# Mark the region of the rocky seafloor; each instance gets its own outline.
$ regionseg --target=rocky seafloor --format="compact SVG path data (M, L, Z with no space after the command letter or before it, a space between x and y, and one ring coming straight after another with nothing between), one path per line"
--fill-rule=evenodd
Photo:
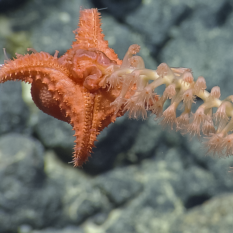
M134 233L197 233L231 233L233 226L233 174L228 172L233 163L233 157L219 159L206 155L206 150L197 138L191 138L162 127L150 114L146 121L129 120L126 116L120 118L101 133L91 158L82 168L74 168L70 164L74 142L73 132L71 126L43 113L36 108L28 96L28 87L18 82L8 82L0 85L0 233L117 233L121 232ZM0 48L5 48L9 57L13 56L15 52L25 54L28 47L53 54L58 49L61 56L69 47L74 39L72 31L76 29L79 16L79 9L96 7L101 9L103 31L109 44L122 59L129 46L136 43L141 46L141 54L147 67L154 70L162 61L173 67L188 67L192 69L195 78L202 75L206 78L208 90L217 85L221 88L222 99L232 94L233 78L233 1L191 0L142 0L115 1L111 0L20 0L0 0ZM0 52L0 63L4 63L4 53Z

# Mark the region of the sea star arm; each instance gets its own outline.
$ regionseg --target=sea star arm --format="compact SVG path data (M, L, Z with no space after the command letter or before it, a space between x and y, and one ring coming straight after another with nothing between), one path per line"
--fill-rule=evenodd
M58 102L58 97L54 86L55 82L59 82L59 80L66 79L68 80L69 75L69 71L64 67L59 64L56 57L55 58L49 54L44 52L29 54L24 56L20 55L17 59L11 60L7 60L4 65L0 70L0 81L1 83L12 80L18 80L33 84L32 85L32 97L34 101L39 108L46 113L51 115L61 120L69 122L69 118L66 117L64 112L59 109Z
M0 82L3 82L11 80L17 80L24 81L30 83L34 80L37 74L39 75L43 73L44 74L48 74L54 70L59 70L59 72L61 72L65 75L69 75L69 72L57 62L57 58L55 58L49 54L45 52L41 52L39 53L27 54L23 56L23 55L18 56L18 58L13 60L7 60L0 70Z

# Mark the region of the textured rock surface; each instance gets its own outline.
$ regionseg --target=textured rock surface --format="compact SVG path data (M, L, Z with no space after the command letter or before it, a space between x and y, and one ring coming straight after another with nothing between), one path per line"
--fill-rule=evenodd
M100 134L93 156L83 168L75 169L67 163L71 158L73 146L73 132L70 126L35 110L30 103L28 106L22 101L20 84L11 82L0 85L0 232L39 233L87 233L102 232L113 233L124 232L131 233L159 232L163 233L194 232L215 233L219 232L232 233L233 201L233 175L227 171L233 164L233 158L221 159L205 156L205 149L196 138L190 139L160 126L151 115L146 121L129 120L126 116L119 119ZM45 0L41 1L31 0L5 11L0 10L0 48L6 47L9 57L15 52L25 53L27 47L32 47L39 51L45 51L53 54L56 49L62 54L69 48L74 37L72 31L76 29L80 5L84 8L97 7L108 7L108 10L101 10L105 37L122 59L130 44L139 43L141 47L140 55L145 59L146 67L155 69L159 63L165 62L174 67L179 66L192 68L195 78L202 74L206 79L208 88L219 85L222 91L222 98L232 94L233 60L232 44L233 38L233 6L231 1L193 0L161 1L109 1L101 0L79 1ZM5 60L3 51L0 55L0 64ZM6 1L0 0L0 6Z
M0 138L0 159L1 163L0 168L0 180L1 178L0 187L1 192L0 195L0 232L15 232L18 227L22 224L27 224L34 228L41 228L45 226L49 226L51 224L55 224L62 212L61 209L61 200L60 187L48 180L44 172L43 146L38 142L31 138L17 134L8 134Z
M4 87L1 83L0 88L0 134L2 134L10 132L22 132L27 133L25 132L30 131L30 129L27 125L27 124L29 120L29 110L25 103L23 101L21 97L22 89L20 83L14 82L9 82L4 85ZM10 93L11 97L9 99L9 95Z

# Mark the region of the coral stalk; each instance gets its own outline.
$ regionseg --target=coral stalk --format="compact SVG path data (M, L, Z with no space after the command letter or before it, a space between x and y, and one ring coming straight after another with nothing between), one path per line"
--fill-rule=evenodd
M208 141L204 143L208 146L210 152L216 153L227 156L233 154L233 134L230 133L233 129L233 97L230 96L223 100L220 100L220 88L216 86L212 88L211 92L206 91L206 81L201 75L195 82L191 70L187 68L173 68L164 63L160 64L156 70L145 69L141 64L144 64L142 59L138 56L134 56L139 49L136 45L132 45L127 52L122 64L117 66L112 74L105 78L105 82L111 86L119 86L121 89L121 93L113 104L118 104L118 108L124 107L129 113L129 117L138 119L140 115L144 120L147 116L147 112L149 111L155 114L157 119L162 119L161 124L168 125L173 129L174 126L183 133L200 136L205 134ZM191 111L192 105L195 104L195 97L202 99L203 103L193 114ZM165 90L162 96L156 95L156 88L165 84ZM133 85L136 86L134 94L127 99L125 95L129 92ZM183 103L183 112L177 117L177 107ZM164 104L169 98L171 103L169 107L164 110ZM130 62L136 57L138 62ZM216 109L216 113L212 114L214 109ZM117 78L118 82L115 81Z

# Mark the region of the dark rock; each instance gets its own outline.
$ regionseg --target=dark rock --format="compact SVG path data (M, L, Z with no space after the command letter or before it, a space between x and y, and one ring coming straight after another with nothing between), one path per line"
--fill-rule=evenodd
M126 16L128 14L133 11L137 8L141 7L142 3L142 0L91 0L91 1L94 5L96 7L100 9L102 8L108 12L116 18L122 21Z
M45 176L43 162L43 150L41 145L39 142L27 137L16 134L9 134L0 138L0 155L1 159L0 172L0 188L1 192L0 205L0 232L16 232L17 228L22 224L27 224L35 228L41 228L55 223L61 214L61 204L60 195L61 191L57 188L55 184L48 181Z
M232 193L228 195L224 195L218 196L204 203L204 205L194 209L179 217L179 220L175 221L171 228L171 233L189 232L192 233L200 232L213 233L223 232L228 233L232 233L233 221L233 212L232 208L233 202L233 198Z
M31 40L34 48L39 51L45 51L54 54L55 50L59 50L59 57L63 54L70 48L75 36L73 32L77 27L79 19L79 14L80 8L86 9L91 8L89 1L83 0L76 1L70 2L72 1L53 0L48 1L44 1L45 4L36 1L32 4L27 6L26 11L31 11L30 15L24 16L22 11L20 16L18 17L24 19L25 24L23 24L24 28L28 25L27 17L33 16L32 20L33 24L30 24L31 30ZM18 24L19 27L22 27L22 24ZM41 18L45 19L47 20L41 20ZM34 27L35 24L38 27Z
M51 178L52 181L58 183L63 191L62 201L63 203L63 214L64 212L63 221L69 225L71 224L76 225L80 224L87 220L91 221L92 218L96 223L99 214L103 216L112 208L108 200L105 196L101 194L99 188L95 187L92 182L90 177L86 174L79 168L74 168L63 163L59 160L57 158L52 152L47 153L46 160L46 172L47 176Z
M140 179L144 180L143 186L143 190L133 199L120 209L118 214L111 223L106 230L107 233L112 233L125 231L130 233L137 232L141 231L138 229L143 229L144 232L162 232L163 227L167 228L172 221L174 217L179 215L179 207L179 199L175 196L169 183L163 173L158 172L155 165L152 171L152 163L144 163L139 170L135 171L134 175L136 178L138 173ZM168 213L174 213L172 215ZM163 219L166 218L166 221Z
M149 1L141 5L139 8L127 15L126 19L126 23L131 26L134 30L143 35L146 43L150 50L153 54L158 53L158 48L162 46L167 41L169 36L168 33L172 26L180 23L180 21L186 18L190 11L190 7L184 1L179 1L179 4L173 1L165 2L161 0L157 1Z
M9 11L12 10L10 11L17 9L17 8L22 6L26 1L29 1L27 0L0 0L0 13L6 13L4 12Z
M192 69L195 79L199 76L204 76L207 84L207 90L211 91L211 88L217 85L221 88L221 100L232 94L231 85L232 87L232 79L228 78L232 76L233 68L231 65L233 58L232 54L228 52L231 44L233 35L232 28L232 23L233 14L229 14L224 24L220 26L217 22L210 26L205 19L210 18L217 17L218 12L223 3L221 2L215 2L215 4L211 5L202 4L198 5L198 9L185 21L181 23L179 28L174 28L171 31L171 38L161 52L158 58L162 61L166 61L169 65L176 67L188 67Z
M210 172L214 175L215 179L216 185L215 195L218 195L222 193L232 193L233 191L233 185L232 168L230 167L233 167L233 158L232 156L228 158L221 158L217 157L217 158L211 160L211 163L208 163L208 167Z
M84 170L94 175L107 171L113 167L116 160L117 155L131 147L135 138L134 139L134 135L139 129L137 122L130 122L130 120L125 117L121 117L123 118L117 119L115 123L108 126L108 128L105 128L97 138L98 142L95 143L96 148L93 149L93 153L91 158L89 158L88 162L83 166Z
M93 218L100 213L104 213L108 208L109 211L110 206L107 199L99 192L99 190L84 183L76 187L69 186L66 190L67 192L64 197L63 196L65 206L64 207L64 212L66 217L66 221L69 223L73 224L78 225L82 223L88 219L89 221ZM89 181L88 179L87 182ZM75 193L73 192L76 191Z
M135 122L136 121L129 122L135 127L134 132L131 136L133 136L133 144L128 146L127 150L122 151L118 156L117 160L117 164L128 164L139 163L143 160L151 157L155 155L155 152L158 147L164 140L164 132L163 130L154 119L154 117L151 117L146 120L148 121L143 122L139 120Z
M1 164L1 175L6 177L10 176L11 178L18 179L25 184L30 185L36 186L43 182L44 176L43 146L37 141L22 135L16 134L8 134L0 137L0 142ZM3 189L7 188L7 186L2 186ZM5 185L2 181L0 185Z
M213 175L210 172L200 168L196 166L191 166L193 167L187 167L186 169L180 170L179 177L175 182L172 182L172 184L177 196L181 199L184 204L186 208L191 208L197 205L201 205L201 204L212 196L216 187L216 182Z
M84 233L84 230L80 229L82 228L76 227L68 227L61 229L49 228L41 230L35 230L28 232L26 232L20 229L21 230L20 233Z
M43 168L43 159L38 156L33 157L34 150L27 145L37 145L36 141L20 136L20 143L14 138L0 144L0 148L13 162L6 166L1 156L0 171L1 178L0 187L0 232L16 232L19 226L21 231L26 230L42 232L68 232L74 230L63 227L71 225L81 225L86 231L97 230L104 232L188 232L232 232L231 196L213 197L225 193L233 191L232 174L227 172L229 167L233 165L232 159L222 160L205 157L205 152L196 139L189 139L161 127L151 119L144 121L127 120L124 116L99 135L94 153L82 170L79 168L75 169L60 162L60 166L56 162L56 156ZM124 8L128 4L138 4L139 1L112 1L107 4L123 9L115 13L111 8L113 16L102 11L103 21L103 31L110 44L122 60L130 44L139 43L142 48L140 55L145 59L146 67L156 69L157 63L165 62L172 66L193 68L195 78L202 75L206 78L208 89L216 85L220 85L223 99L232 93L232 65L233 57L230 51L233 36L232 32L233 20L231 1L194 0L160 1L143 1L138 7ZM53 54L56 48L62 54L69 48L74 37L72 31L77 27L79 6L91 8L89 1L49 1L30 1L20 9L5 14L9 32L30 30L28 38L36 50L42 50ZM73 132L68 124L60 125L59 120L43 117L35 128L37 137L41 139L46 148L68 157L72 154L73 142ZM18 110L4 118L2 114L0 126L3 133L11 131L25 132L28 113ZM0 109L6 114L10 105L6 98ZM28 157L19 161L17 156L22 150ZM12 157L9 152L17 143L17 154ZM15 93L9 89L0 100ZM1 47L4 47L6 39L3 35L0 39ZM18 109L17 104L12 107L11 111ZM85 231L74 227L75 232ZM151 57L151 53L156 58L156 62ZM113 18L117 16L121 23ZM54 168L49 173L50 165ZM1 54L1 64L4 58ZM19 98L20 94L13 98Z
M54 118L40 111L38 114L38 121L35 127L35 133L38 138L43 144L46 148L54 150L59 157L64 161L67 163L68 162L72 161L72 156L74 144L75 137L73 136L74 132L72 130L72 126L67 123Z
M100 189L103 194L107 196L110 201L114 206L118 206L123 204L129 200L132 200L138 193L142 191L142 184L138 182L129 174L127 174L127 171L123 172L120 168L119 170L115 170L112 172L106 173L102 175L96 180L96 184Z
M0 134L2 134L10 132L27 132L28 130L27 122L29 118L29 112L28 108L20 96L22 95L22 91L21 84L18 82L7 82L5 83L0 85L0 120L1 118L0 125Z

